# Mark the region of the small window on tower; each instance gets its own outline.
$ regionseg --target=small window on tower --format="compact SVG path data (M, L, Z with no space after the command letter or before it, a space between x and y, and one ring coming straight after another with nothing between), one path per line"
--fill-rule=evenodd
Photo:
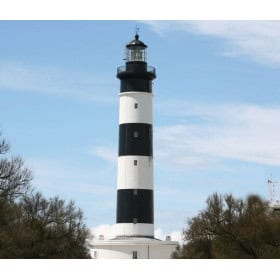
M134 103L134 108L137 109L138 107L138 103Z
M134 166L137 166L137 160L134 160Z
M134 138L138 138L139 133L137 132L139 131L134 131L134 135L133 133Z

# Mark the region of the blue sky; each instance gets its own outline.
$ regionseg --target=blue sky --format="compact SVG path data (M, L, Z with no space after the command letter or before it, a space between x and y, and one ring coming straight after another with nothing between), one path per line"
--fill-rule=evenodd
M268 199L267 179L272 174L274 179L280 179L280 135L279 130L280 102L280 21L90 21L0 21L0 129L11 144L11 152L22 156L34 173L34 186L48 196L58 195L68 200L72 199L83 209L87 223L91 228L107 231L115 221L116 182L117 176L118 112L119 82L116 78L116 68L123 64L125 44L133 38L136 24L140 29L140 37L148 46L148 63L157 68L157 78L154 83L154 139L155 161L155 226L159 236L172 233L175 237L186 224L186 219L191 217L204 207L206 198L213 192L230 193L242 198L254 192Z

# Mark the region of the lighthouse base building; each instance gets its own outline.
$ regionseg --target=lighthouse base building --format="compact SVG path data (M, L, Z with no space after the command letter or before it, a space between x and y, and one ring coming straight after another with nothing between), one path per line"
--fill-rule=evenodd
M178 243L173 241L163 241L156 239L145 238L137 237L126 237L121 238L116 238L108 240L98 240L93 243L93 249L91 250L91 254L92 258L99 259L167 259L171 258L172 254L175 250Z
M115 238L106 241L101 235L97 241L93 241L92 258L122 258L163 259L170 258L178 243L171 241L169 236L164 242L154 237L154 198L153 167L153 104L152 82L156 77L156 73L155 68L147 65L146 58L146 50L147 46L143 42L139 40L139 35L135 34L135 39L126 45L126 61L125 66L118 67L117 76L120 82L119 136L118 167L117 192L117 204L116 211Z

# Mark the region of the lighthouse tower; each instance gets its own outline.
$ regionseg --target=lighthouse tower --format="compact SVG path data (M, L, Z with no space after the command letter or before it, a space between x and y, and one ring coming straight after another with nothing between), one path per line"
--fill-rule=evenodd
M153 160L153 118L152 105L153 101L152 82L156 77L156 72L154 67L148 66L146 53L147 45L140 40L137 32L135 37L131 42L126 45L126 61L125 66L118 67L117 72L117 77L120 81L119 132L118 167L117 192L117 199L115 232L115 238L106 241L102 236L99 240L94 241L93 245L92 254L93 258L170 258L178 243L171 241L169 236L165 241L158 240L154 236L154 203Z
M126 65L118 68L117 75L120 81L119 140L118 165L117 202L117 231L120 236L126 236L145 237L154 238L153 190L153 140L152 117L152 80L156 78L155 68L147 66L146 57L146 50L147 46L140 40L137 33L135 39L126 45Z

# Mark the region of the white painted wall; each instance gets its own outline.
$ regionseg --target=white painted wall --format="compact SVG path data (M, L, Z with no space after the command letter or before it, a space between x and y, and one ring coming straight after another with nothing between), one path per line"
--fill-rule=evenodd
M117 189L153 189L153 158L145 156L122 156L118 158L118 166ZM137 166L134 165L134 160L137 160Z
M153 189L153 158L145 156L122 156L118 158L118 170L117 189ZM152 124L153 118L152 113L153 115L152 108L153 96L151 93L143 92L123 92L119 94L120 98L119 117L119 124L128 123L141 123ZM144 236L154 236L154 224L132 223L117 223L115 229L116 235L127 236L139 235ZM134 165L134 160L137 160L137 165ZM122 258L122 253L120 253L120 257L116 258ZM127 259L127 252L125 257ZM137 103L137 109L135 106ZM111 254L117 254L116 252Z
M143 123L152 124L153 119L152 112L152 106L153 106L152 102L152 97L153 97L152 93L140 92L123 92L119 94L120 98L119 117L119 124L126 123ZM136 103L138 104L138 108L136 110L134 104Z
M114 225L114 232L116 235L117 236L128 236L135 235L150 236L154 236L154 224L136 223L137 224L129 223L118 223Z
M116 244L112 243L112 244L95 245L91 252L92 257L98 259L132 259L133 251L137 251L137 259L170 259L173 252L176 250L177 242L170 242L160 241L155 244L149 242L140 244L134 243L132 240L130 243Z

